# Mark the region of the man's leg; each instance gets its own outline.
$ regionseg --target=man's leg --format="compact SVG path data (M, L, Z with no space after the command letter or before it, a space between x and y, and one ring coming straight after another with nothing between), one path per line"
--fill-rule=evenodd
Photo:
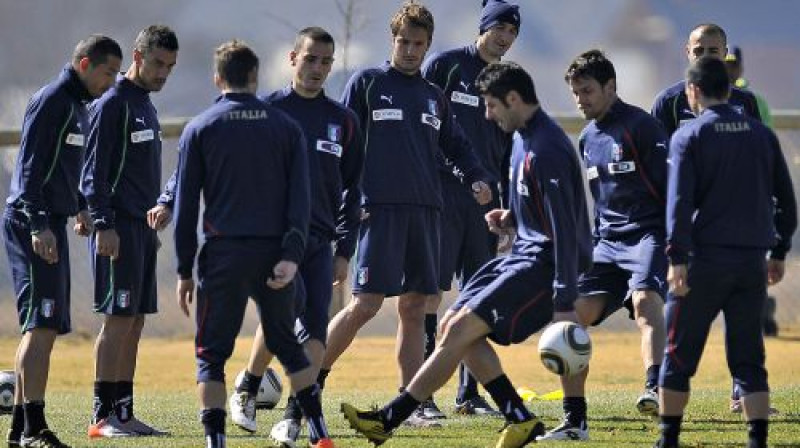
M327 337L328 342L321 366L322 370L327 374L337 360L351 344L359 330L378 313L383 303L384 295L372 293L357 293L348 305L335 315L329 324Z
M139 344L145 320L145 315L139 314L132 318L132 320L129 331L123 339L123 342L119 349L119 356L117 372L117 382L115 398L115 414L119 420L124 424L134 418L133 393L133 384L137 362Z
M635 290L632 295L634 314L636 322L641 334L641 354L646 372L645 390L637 401L637 408L641 414L656 417L658 413L658 397L657 393L658 377L663 356L666 337L663 310L663 300L657 292L650 290Z
M424 362L424 347L425 343L424 320L426 300L424 295L417 293L406 293L398 297L397 306L399 318L397 337L396 352L400 373L400 379L401 387L406 387Z
M136 323L136 316L106 315L104 323L100 330L95 343L95 367L94 406L90 436L93 427L114 414L114 403L117 396L117 387L122 375L121 365L126 364L126 371L130 372L132 362L135 370L135 360L122 360L128 353L129 347L127 339L131 333Z
M50 357L57 333L54 329L40 328L34 328L23 335L18 351L16 371L21 379L20 389L22 394L22 398L24 418L24 437L32 437L38 434L43 430L48 428L44 414L44 400L50 364Z

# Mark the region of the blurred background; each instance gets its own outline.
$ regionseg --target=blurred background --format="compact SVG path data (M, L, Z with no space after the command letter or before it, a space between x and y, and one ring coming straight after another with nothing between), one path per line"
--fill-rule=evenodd
M168 25L177 31L181 47L176 68L162 92L151 96L163 120L194 116L210 104L217 94L211 81L212 50L220 43L231 38L245 39L261 57L260 89L265 92L285 86L290 78L287 60L297 30L314 24L328 29L337 40L336 63L325 92L337 99L347 79L354 69L380 64L388 58L390 49L389 19L401 4L401 0L295 0L290 2L261 0L212 1L208 0L139 0L135 1L105 0L58 1L54 0L0 0L0 131L19 128L29 96L58 73L78 41L91 33L106 33L119 41L125 53L124 68L130 63L130 48L139 29L156 22ZM800 176L800 128L795 110L800 104L800 2L729 0L566 0L559 2L539 0L517 0L522 14L521 33L506 58L520 63L532 73L543 108L558 115L574 115L575 107L563 79L564 70L574 56L590 48L603 48L616 66L620 97L649 111L656 93L681 78L686 62L684 46L689 30L701 22L719 23L728 33L729 44L741 47L744 70L751 88L766 99L778 119L775 125L798 189ZM437 18L432 53L471 43L477 37L480 0L424 0ZM150 336L181 336L193 333L193 321L182 317L174 303L175 267L171 228L160 234L164 243L159 262L161 313L151 318L144 331ZM86 240L74 238L70 247L73 274L72 311L75 334L93 336L101 320L91 312L92 285ZM788 276L771 291L778 299L777 321L781 327L800 326L800 266L795 248L788 261ZM18 330L13 292L6 256L0 256L0 335L14 335ZM6 197L17 149L14 143L0 147L0 197ZM396 327L393 299L388 301L379 318L369 324L364 333L391 334ZM164 181L175 166L175 138L164 141ZM610 325L621 330L636 329L620 312ZM245 330L253 329L253 312L249 312ZM794 247L800 247L800 237L796 237Z

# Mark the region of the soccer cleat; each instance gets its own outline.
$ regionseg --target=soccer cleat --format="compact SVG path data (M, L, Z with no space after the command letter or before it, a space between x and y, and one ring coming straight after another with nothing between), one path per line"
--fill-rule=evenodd
M517 448L522 447L531 442L536 442L539 436L545 434L545 428L543 423L535 416L530 420L518 423L507 422L506 426L501 430L501 434L495 448Z
M731 399L729 408L731 413L743 413L743 407L741 399ZM770 406L769 411L769 416L773 416L781 413L777 408Z
M482 396L479 395L460 402L456 402L454 409L457 414L464 415L469 415L493 417L502 417L502 413L494 409Z
M636 406L639 413L646 416L655 417L659 416L659 407L658 388L654 386L653 388L645 389L642 395L637 399Z
M89 425L87 433L90 438L106 438L129 437L135 436L136 434L129 431L124 428L123 425L114 414L113 414L108 417L97 422Z
M297 439L298 439L301 432L301 426L300 422L292 419L285 419L280 421L272 427L270 434L270 438L280 444L281 448L296 448Z
M169 434L167 431L157 429L143 422L134 416L126 422L120 422L120 428L134 436L165 436Z
M324 438L319 440L315 443L310 444L310 448L335 448L335 446L333 442L330 438Z
M253 433L257 431L256 412L256 397L253 396L246 392L234 391L229 400L229 405L232 422L242 429L249 432Z
M340 409L351 428L364 436L377 446L381 445L392 436L392 432L385 429L382 418L377 410L369 411L361 411L347 403L342 403Z
M14 431L10 428L7 433L6 440L8 448L19 448L22 435L22 433Z
M30 448L70 448L70 446L60 441L52 431L48 429L42 429L39 433L34 436L30 437L23 436L20 441L20 446Z
M404 426L408 426L418 428L433 428L443 426L434 418L430 418L425 415L422 408L418 408L402 423Z
M570 440L572 441L589 440L589 433L586 421L584 419L578 426L572 425L569 421L565 420L559 426L536 438L537 441L560 440Z
M446 415L441 411L433 400L434 399L429 399L422 402L419 407L419 410L425 418L430 419L445 419Z

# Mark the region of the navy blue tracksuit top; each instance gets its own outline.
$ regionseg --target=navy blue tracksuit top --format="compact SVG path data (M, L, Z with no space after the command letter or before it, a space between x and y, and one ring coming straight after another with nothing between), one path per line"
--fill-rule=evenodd
M115 219L118 215L138 219L146 219L146 212L155 205L161 190L161 163L162 137L156 110L151 101L148 92L123 76L119 76L115 85L89 107L90 130L88 144L88 152L82 178L82 192L86 198L95 227L101 230L113 228Z
M38 232L48 227L49 215L74 216L81 207L78 191L80 172L83 161L86 137L89 128L85 103L92 98L72 67L68 63L58 77L35 93L27 105L23 123L21 143L6 203L9 208L21 211L26 215L32 232Z
M303 130L308 145L310 166L311 190L311 218L309 231L327 240L336 240L335 254L348 259L352 257L356 245L359 222L359 210L361 198L360 183L364 159L363 139L357 117L351 110L329 98L322 92L314 98L304 98L288 86L263 98L268 103L282 110L298 122Z
M672 264L686 264L690 253L721 263L744 261L741 257L763 256L769 249L771 258L783 259L790 248L792 235L797 225L797 210L791 178L775 133L755 119L741 115L731 105L723 104L705 109L698 118L677 131L670 142L670 167L667 215L668 245L667 252Z
M577 296L577 281L579 274L589 269L592 263L592 240L580 163L572 145L565 133L545 112L539 108L525 126L514 135L509 190L509 203L516 230L516 236L511 250L512 254L549 261L554 267L554 310L559 311L571 311Z
M480 56L475 43L434 55L425 62L422 69L423 76L443 90L445 97L449 99L453 114L472 145L475 152L483 166L489 173L491 182L495 183L504 180L508 167L513 135L505 133L495 122L485 119L485 105L475 84L475 80L482 69L488 65ZM453 168L443 163L441 167L449 175Z
M594 120L587 125L579 137L579 147L587 169L587 178L595 203L595 236L606 239L617 240L648 231L657 230L663 233L665 222L665 210L667 175L667 138L661 124L645 111L618 99L600 121Z
M440 209L442 205L441 186L437 159L440 151L453 162L468 184L478 181L490 182L488 175L481 166L470 144L454 122L449 103L439 88L423 78L420 73L407 75L396 70L387 63L379 67L362 70L352 76L344 92L342 102L355 112L362 126L365 138L365 164L362 185L364 205L378 204L431 206Z
M201 191L204 199L203 232L206 238L272 238L282 242L282 259L299 263L303 258L310 217L309 170L306 143L302 130L294 120L277 108L266 104L254 95L246 93L226 93L219 97L216 103L188 123L180 138L174 225L174 236L180 278L191 278L198 245L197 226Z
M672 136L675 131L687 121L697 118L689 106L685 91L685 80L678 82L659 93L652 107L651 114L661 122L668 136ZM732 86L728 103L739 112L761 121L756 98L752 93Z

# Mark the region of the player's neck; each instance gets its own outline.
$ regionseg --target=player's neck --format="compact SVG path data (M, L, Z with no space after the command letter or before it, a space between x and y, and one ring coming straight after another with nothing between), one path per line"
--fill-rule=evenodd
M302 87L293 81L292 86L292 90L302 98L311 99L316 98L322 91L322 89L312 90L306 89Z

